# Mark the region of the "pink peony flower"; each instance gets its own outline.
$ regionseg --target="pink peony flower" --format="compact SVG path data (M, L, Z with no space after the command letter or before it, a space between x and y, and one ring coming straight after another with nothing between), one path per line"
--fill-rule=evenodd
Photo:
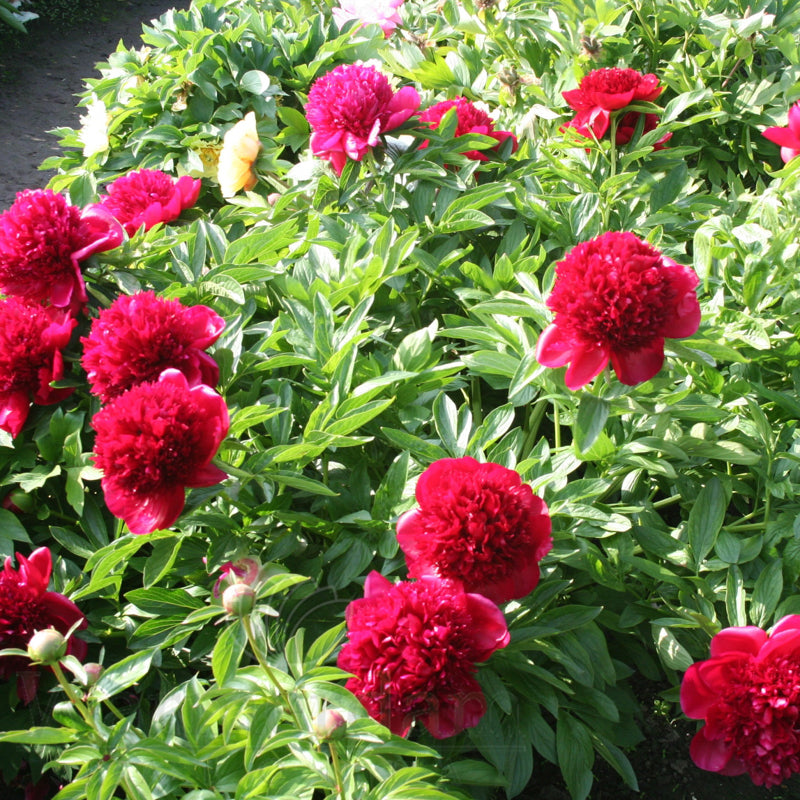
M402 22L397 9L403 5L404 0L340 0L339 6L332 8L332 15L340 29L350 20L357 20L363 25L375 24L381 27L387 39Z
M123 229L111 213L96 204L82 210L69 204L63 196L50 190L26 190L17 194L14 204L0 216L0 290L8 295L20 296L35 301L48 301L56 306L78 308L88 300L79 264L92 254L118 247L123 240Z
M66 310L44 306L15 297L0 299L0 428L15 437L19 434L27 418L31 402L41 405L56 403L70 395L73 388L54 388L49 384L64 377L64 364L62 351L68 344L76 322Z
M535 588L540 576L538 563L552 547L550 518L545 504L520 477L515 471L493 463L481 463L470 457L437 460L421 474L416 487L416 496L419 508L406 512L397 523L397 538L406 558L410 578L437 576L461 581L466 591L481 594L498 604L526 596Z
M216 341L225 327L225 321L211 309L202 305L186 307L177 300L164 299L147 290L131 296L120 296L94 320L88 337L81 338L84 349L82 360L92 390L105 404L136 384L155 381L166 368L176 368L184 374L190 386L201 384L215 387L219 378L219 369L215 360L203 351Z
M340 66L315 81L310 90L306 107L307 119L312 130L311 149L314 154L329 161L337 175L341 174L347 159L360 161L368 151L378 143L379 135L395 129L409 119L419 108L420 98L414 87L404 87L394 94L387 78L373 67L354 64Z
M543 366L559 367L569 364L565 377L566 386L575 391L598 375L610 361L620 381L633 386L656 375L664 363L664 338L685 338L698 330L701 314L695 290L699 280L692 269L680 265L631 233L609 232L574 247L556 267L556 281L546 305L555 313L555 318L538 339L536 357Z
M710 658L692 665L684 675L680 692L681 706L687 716L705 721L692 740L689 753L700 768L726 775L749 774L755 784L769 787L777 785L800 770L800 614L782 618L769 634L757 627L733 627L721 630L711 641Z
M261 562L249 557L242 557L233 562L225 562L220 568L220 576L217 580L213 589L213 597L220 597L226 587L237 583L242 583L257 589L263 574Z
M800 102L796 102L788 111L788 123L786 127L779 127L775 126L767 128L763 133L766 139L781 146L780 154L783 162L787 163L800 154Z
M17 553L19 569L14 571L10 557L5 560L4 568L0 575L0 649L5 648L25 649L30 639L36 631L52 627L64 634L76 623L80 621L79 629L87 628L87 623L83 614L75 604L63 595L47 590L52 568L51 554L48 548L40 547L27 558ZM39 668L22 656L0 657L0 678L7 680L17 677L17 695L27 705L34 697L38 686ZM82 660L86 654L86 643L72 636L68 640L67 652Z
M157 170L142 169L138 171L134 171L116 179L107 188L108 194L100 199L101 205L110 212L123 226L128 235L132 236L143 225L146 231L159 223L171 222L179 217L182 211L195 204L201 188L201 181L187 175L175 180L165 173Z
M190 387L183 373L173 368L163 372L157 382L138 384L114 399L93 418L92 424L96 432L93 463L104 472L101 484L109 510L127 523L132 533L141 534L171 526L181 514L185 501L184 487L207 487L222 481L227 474L210 463L229 429L228 410L222 397L206 385Z
M426 123L432 128L436 128L446 113L452 108L456 109L457 118L456 137L471 133L482 134L496 139L498 143L493 149L498 149L503 142L510 138L513 142L512 152L516 151L518 144L517 139L511 132L494 130L494 122L491 117L464 97L459 96L454 99L440 102L424 110L419 116L420 122ZM488 161L488 157L482 152L473 150L464 153L469 159L484 161ZM425 141L421 147L428 146Z
M340 652L337 666L355 674L346 684L373 717L399 735L406 736L414 719L419 719L436 738L446 738L476 725L485 712L486 704L481 688L475 678L475 663L485 661L496 650L506 646L510 638L503 615L495 604L481 595L465 593L459 583L432 577L394 584L373 570L366 579L364 598L352 601L345 611L349 639Z
M637 101L652 102L664 91L655 74L642 74L633 69L611 68L601 68L588 73L581 81L578 89L563 91L562 95L570 107L577 112L574 118L561 129L573 128L580 134L588 138L602 138L609 129L611 112L619 110ZM627 125L630 130L628 138L621 142L619 128L617 133L616 144L622 144L630 140L636 121ZM659 142L660 146L669 138L671 133Z

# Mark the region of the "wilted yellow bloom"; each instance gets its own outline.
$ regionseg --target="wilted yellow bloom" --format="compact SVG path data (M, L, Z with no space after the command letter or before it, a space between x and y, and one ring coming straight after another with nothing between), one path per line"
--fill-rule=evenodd
M231 197L240 189L251 190L258 180L252 168L262 146L258 138L254 111L249 113L225 134L218 162L217 176L223 197Z

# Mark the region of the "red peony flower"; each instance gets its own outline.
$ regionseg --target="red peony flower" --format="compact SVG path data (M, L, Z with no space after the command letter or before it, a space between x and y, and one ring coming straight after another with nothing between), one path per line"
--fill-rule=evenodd
M637 101L652 102L664 91L655 74L642 74L633 69L611 68L601 68L588 73L581 81L578 89L563 91L562 95L570 107L577 112L574 118L561 129L573 128L580 134L588 138L601 139L609 129L611 112L619 110ZM636 124L635 118L632 125L627 125L630 130L628 138L621 142L618 128L616 143L621 144L629 141ZM672 134L668 135L658 143L662 145Z
M620 381L629 386L652 378L662 368L664 357L664 338L685 338L698 330L701 314L695 291L699 281L693 269L679 265L631 233L609 232L574 247L556 267L556 282L546 305L555 313L555 320L538 339L536 357L543 366L559 367L569 364L565 377L566 386L575 391L598 375L610 361Z
M503 142L510 138L513 142L512 152L516 151L518 144L517 139L511 132L494 130L494 122L491 117L464 97L459 96L453 100L443 101L428 108L420 114L419 120L433 128L437 127L446 113L452 108L456 109L457 118L456 137L471 133L482 134L496 139L498 143L493 149L497 150ZM473 150L464 153L469 159L484 161L489 161L488 157L482 152ZM428 146L425 141L420 147Z
M315 81L310 90L306 107L306 115L312 131L311 148L314 154L329 161L337 175L341 174L347 159L360 161L369 150L377 144L379 135L395 129L411 117L419 108L420 98L414 87L404 87L394 94L387 78L373 67L354 64L340 66Z
M515 471L493 463L480 463L469 456L455 459L446 458L435 462L422 473L415 489L419 507L404 514L397 523L397 539L405 555L410 578L437 576L461 581L466 591L481 594L498 604L523 597L534 589L539 579L539 562L551 548L551 525L547 507Z
M783 162L787 163L800 154L800 102L796 102L788 111L788 123L786 127L773 126L766 129L763 134L767 139L781 147L780 154Z
M63 196L50 190L28 190L18 193L12 207L0 215L0 290L8 295L20 296L35 301L48 301L56 306L78 308L88 300L79 263L93 254L119 246L123 240L123 228L107 210L98 205L92 205L82 210L69 204Z
M184 374L190 386L201 384L214 387L219 379L219 369L213 358L203 351L217 340L225 326L224 320L211 309L203 305L186 307L178 301L162 298L149 291L129 296L120 296L93 321L89 336L81 340L84 347L82 362L93 392L106 403L136 384L155 381L166 368L176 368Z
M505 647L510 639L504 617L496 605L481 595L465 593L459 583L432 577L394 584L373 570L366 580L364 598L352 601L345 610L349 639L340 652L337 666L355 674L346 684L373 717L399 735L406 736L414 719L419 719L436 739L449 737L477 724L485 712L486 704L481 688L475 678L475 663L485 661L495 650Z
M94 462L103 472L102 485L109 510L127 523L132 533L141 534L171 526L181 514L185 501L184 487L210 487L227 477L224 472L210 463L227 434L229 423L227 407L221 396L206 385L190 387L183 373L173 368L163 372L157 382L138 384L114 399L93 418L92 424L96 432Z
M66 310L43 306L14 297L0 299L0 428L15 437L19 434L27 418L31 402L41 405L56 403L70 395L73 388L54 388L49 384L64 377L64 365L62 351L67 345L76 322Z
M25 649L30 639L36 631L52 627L64 634L76 623L80 621L79 629L87 628L87 623L83 614L75 604L63 595L47 590L52 568L51 554L48 548L43 547L36 550L27 558L17 553L18 571L14 571L10 557L5 560L4 568L0 575L0 649L5 648ZM17 695L27 705L34 697L38 686L39 668L22 656L0 657L0 678L7 680L17 676ZM68 641L67 652L82 660L86 654L86 643L72 635Z
M138 171L134 171L118 178L107 187L108 194L100 199L101 205L111 213L123 226L130 237L143 225L146 231L159 223L165 223L177 219L182 211L195 204L201 188L201 181L187 175L175 180L162 171L143 169Z
M381 27L387 39L402 21L397 10L403 4L405 0L339 0L339 6L332 7L332 15L337 24L341 29L348 21L357 20L362 25L375 24Z
M800 770L800 614L781 619L769 634L755 626L725 628L714 636L711 642L709 659L693 664L684 675L680 695L682 709L687 716L706 721L694 737L690 747L691 757L700 768L727 775L749 774L755 784L769 787L777 785Z

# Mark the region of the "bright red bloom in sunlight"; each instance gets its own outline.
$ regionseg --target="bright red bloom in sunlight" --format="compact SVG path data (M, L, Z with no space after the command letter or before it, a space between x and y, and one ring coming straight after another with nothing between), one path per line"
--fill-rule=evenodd
M177 219L182 211L195 204L201 188L201 181L185 175L176 180L160 170L143 169L131 172L114 180L107 188L108 194L100 198L100 204L111 213L123 226L130 237L143 225L146 231L159 223L165 223Z
M337 24L341 29L349 20L358 20L361 25L376 24L382 28L385 37L389 37L398 25L402 22L397 9L403 5L404 0L339 0L339 5L332 8L332 15Z
M96 204L83 209L68 204L65 197L50 190L25 190L17 194L14 204L0 216L0 289L3 293L36 301L48 301L56 306L77 308L88 300L79 264L92 254L118 247L123 239L123 229L109 212Z
M780 154L783 162L787 163L800 154L800 102L796 102L788 111L788 123L786 127L773 126L766 129L763 134L767 139L781 147Z
M443 117L451 108L455 108L457 117L456 137L471 133L482 134L496 139L498 143L493 149L498 149L502 143L508 139L513 140L512 152L516 151L518 145L517 138L511 132L494 130L494 122L488 114L475 106L472 102L460 96L454 99L440 102L424 110L419 117L420 121L427 124L433 128L437 127ZM463 153L470 159L483 161L488 161L488 157L482 152L473 150ZM427 146L427 141L422 146Z
M682 709L687 716L705 721L692 740L690 754L699 768L727 775L749 774L755 785L776 786L800 770L800 615L790 615L781 619L769 634L757 627L733 627L722 630L711 639L710 659L693 664L684 675L680 695Z
M31 402L42 405L58 402L73 393L73 388L53 388L49 384L64 377L64 365L62 351L67 345L76 322L66 310L43 306L14 297L0 299L0 429L17 437L27 418Z
M510 638L503 614L496 605L481 595L465 593L457 582L434 578L394 584L373 570L366 579L364 598L352 601L345 611L349 639L340 652L337 666L354 674L346 684L373 717L398 735L405 736L415 718L423 723L435 738L447 738L477 724L486 710L486 702L480 686L474 676L477 662L486 661L494 651L507 645Z
M209 487L225 479L226 474L210 463L229 429L228 409L221 396L206 385L190 387L183 373L173 369L163 371L157 382L138 384L114 399L93 418L92 424L96 432L93 463L103 471L102 486L109 511L127 523L132 533L142 534L169 527L179 518L185 503L185 487Z
M312 130L311 149L314 154L330 162L335 172L340 175L348 158L359 162L379 140L379 136L400 126L416 112L420 103L420 96L413 87L405 87L394 93L386 77L371 66L354 64L340 66L316 80L310 89L306 106L306 116Z
M25 650L32 635L37 631L52 627L64 634L76 623L80 621L79 629L87 627L84 615L76 605L63 595L47 590L52 570L51 554L48 548L43 547L36 550L27 558L17 553L18 571L13 570L11 557L7 558L0 576L0 648L13 648ZM0 657L0 678L6 680L17 677L17 695L27 705L34 698L38 685L39 674L37 666L31 664L25 656ZM74 655L80 660L86 656L86 643L72 635L68 641L67 653Z
M655 74L642 74L635 70L626 68L601 68L588 73L581 81L577 89L561 92L570 107L577 112L574 118L561 128L573 128L580 134L588 138L601 139L609 129L611 112L619 110L637 101L652 102L664 91ZM616 138L617 145L630 140L630 136L621 142L619 129ZM635 122L629 126L632 132L635 127ZM670 136L658 142L660 146Z
M498 604L523 597L534 589L539 579L539 561L552 549L551 525L547 507L515 471L493 463L481 463L470 457L440 459L422 473L415 489L419 507L403 514L397 524L397 539L405 555L410 577L437 576L461 581L466 591L481 594Z
M559 367L569 364L565 377L567 388L576 390L590 381L603 370L610 361L620 381L629 386L651 379L664 365L664 338L684 338L698 331L701 314L695 290L699 280L692 269L680 265L631 233L609 232L574 247L556 267L556 281L546 305L556 314L553 323L542 333L537 344L536 358L544 366Z
M93 392L105 403L137 384L156 381L165 368L176 368L185 375L190 387L201 383L214 388L219 378L219 368L213 358L203 351L217 340L225 326L224 320L209 307L201 305L188 307L175 300L165 299L148 290L131 296L120 296L93 321L89 336L81 340L84 347L82 362Z

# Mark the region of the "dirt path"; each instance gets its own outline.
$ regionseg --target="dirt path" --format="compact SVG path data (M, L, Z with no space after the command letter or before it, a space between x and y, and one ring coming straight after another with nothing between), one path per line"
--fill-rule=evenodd
M79 127L79 117L83 110L77 108L77 93L82 92L86 78L99 77L94 65L105 60L121 40L128 46L138 46L143 23L159 17L170 8L187 8L190 0L118 0L108 4L108 19L66 31L55 31L40 19L30 23L28 36L23 46L10 53L0 51L0 148L0 212L9 207L18 191L28 188L43 188L54 173L37 169L46 158L59 153L58 138L45 132L61 126Z

